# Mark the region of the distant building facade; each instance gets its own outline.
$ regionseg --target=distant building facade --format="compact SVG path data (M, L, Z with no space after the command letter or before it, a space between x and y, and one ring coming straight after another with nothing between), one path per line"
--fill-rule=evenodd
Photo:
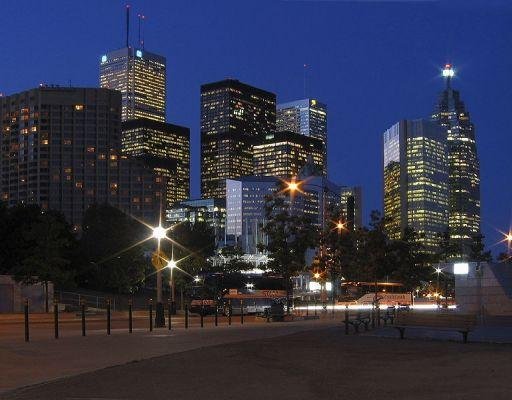
M340 194L340 204L343 218L346 223L347 228L351 231L362 227L362 206L363 208L362 190L361 186L356 186L350 187L342 186Z
M193 224L197 222L203 222L209 225L214 231L216 245L226 242L226 199L194 199L179 202L166 210L166 220L173 224L187 221Z
M109 89L41 87L0 98L1 127L0 146L0 198L10 206L20 203L39 204L42 208L61 211L69 222L78 228L89 205L96 203L108 203L130 214L148 221L157 220L162 197L164 178L144 166L142 162L131 160L121 154L121 93Z
M226 194L225 187L226 179L236 178L253 174L253 145L267 134L275 131L276 96L272 93L248 85L233 79L229 79L201 86L201 197L206 198L224 198Z
M158 121L164 122L166 109L166 58L145 50L131 47L125 47L102 55L100 62L100 87L121 91L122 98L122 109L121 113L123 121L138 118L146 118Z
M277 106L276 127L277 131L291 131L306 136L312 137L321 140L323 147L323 166L322 170L324 175L327 175L327 150L328 146L327 123L327 106L315 99L308 98L300 100L279 104Z
M169 207L175 203L189 198L190 192L190 129L180 126L143 118L122 122L122 152L127 155L138 158L158 173L166 178L166 206Z
M242 250L245 254L255 254L259 253L258 244L267 244L267 238L262 229L262 226L265 222L265 200L266 196L272 195L278 191L280 180L274 177L263 177L248 176L237 179L226 179L226 231L227 235L233 238L235 242Z
M390 238L396 240L401 238L406 227L413 228L427 251L434 252L439 241L438 234L445 232L448 226L448 151L446 141L446 133L438 124L422 119L400 121L384 132L383 139L384 171L384 216L387 220L385 227Z
M323 144L321 140L316 138L305 136L297 133L286 131L279 131L281 132L269 133L253 146L254 158L253 156L254 172L254 176L275 176L289 179L297 175L302 167L310 160L319 171L323 171L324 163L324 155Z
M460 92L451 88L451 80L454 75L454 71L452 65L446 65L443 72L446 82L446 87L440 94L435 110L432 116L433 120L440 124L447 132L449 167L449 219L450 237L461 249L461 256L465 258L469 256L472 238L480 232L480 169L476 146L475 129L464 103L460 97Z

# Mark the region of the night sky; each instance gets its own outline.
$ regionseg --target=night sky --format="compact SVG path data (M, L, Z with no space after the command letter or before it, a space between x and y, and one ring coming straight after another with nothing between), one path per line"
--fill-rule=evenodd
M307 64L306 94L328 104L329 113L329 176L336 184L363 185L365 216L373 209L382 209L382 132L400 119L425 117L429 115L443 85L439 70L446 61L453 63L458 74L452 86L460 90L476 128L482 183L482 227L489 246L502 238L496 229L507 230L512 220L512 181L510 171L512 96L512 4L505 1L468 2L400 1L310 1L132 0L131 44L137 44L137 13L145 13L144 37L147 49L167 57L168 101L167 117L170 122L190 127L192 140L192 197L199 197L199 89L201 84L229 77L277 93L278 103L302 98L304 93L303 64ZM0 4L0 28L2 36L2 48L0 60L0 91L6 95L37 86L40 82L78 86L97 86L99 59L104 52L124 46L125 29L124 0L88 0L80 2L64 0L30 1L2 0ZM494 253L504 250L504 245L492 247Z

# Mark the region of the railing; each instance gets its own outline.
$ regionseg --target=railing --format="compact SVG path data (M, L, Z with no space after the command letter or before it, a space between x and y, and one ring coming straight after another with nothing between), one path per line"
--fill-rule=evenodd
M64 291L55 292L60 304L68 305L74 308L79 309L83 301L89 309L94 308L100 310L106 310L108 301L110 298L102 296L91 295L87 294L71 292ZM114 297L111 302L112 311L116 311L116 300Z

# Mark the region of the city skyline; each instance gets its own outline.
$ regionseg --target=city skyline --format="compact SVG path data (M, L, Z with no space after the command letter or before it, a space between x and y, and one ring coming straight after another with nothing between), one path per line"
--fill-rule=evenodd
M497 19L491 34L496 34L501 28L503 35L488 48L465 26L458 26L458 31L444 32L450 45L431 45L411 61L404 57L389 65L379 65L379 69L373 71L358 59L357 43L369 36L354 39L354 45L344 42L344 51L355 50L354 62L345 56L342 77L333 75L320 79L329 69L326 63L331 63L333 68L341 64L327 55L311 60L312 55L283 54L288 56L287 71L267 59L268 52L250 36L251 49L244 51L236 47L236 64L232 59L216 62L215 54L207 50L214 68L189 70L197 56L190 51L183 53L187 41L191 41L191 48L199 54L203 48L197 44L198 34L189 30L172 28L174 41L155 39L168 29L163 15L158 15L153 7L144 4L144 10L149 16L146 37L147 47L168 59L168 111L168 120L191 128L192 154L192 197L198 197L198 161L199 113L198 90L200 85L220 79L228 75L247 83L277 93L279 103L304 98L303 64L306 63L306 94L320 99L329 106L329 142L330 178L341 184L362 185L365 193L365 220L371 209L381 209L380 148L380 132L397 120L428 115L443 84L439 70L446 61L453 62L457 70L456 88L460 90L478 128L477 138L482 166L482 229L490 246L501 236L494 229L506 229L510 220L510 189L506 184L506 177L498 173L507 160L504 113L507 95L496 89L508 85L503 73L511 59L506 54L499 60L488 57L506 43L510 34L504 28L509 19L507 15ZM28 89L37 85L39 75L48 83L65 83L70 78L75 86L96 86L97 64L100 56L109 50L123 45L123 3L97 7L112 20L111 28L100 27L102 41L95 32L90 39L78 38L88 42L86 47L78 52L83 64L79 69L73 70L74 50L67 47L65 60L59 68L51 68L52 58L48 47L42 60L46 73L19 74L23 79L10 77L7 68L2 69L6 81L0 81L0 89L5 95ZM286 11L300 15L312 10L313 26L317 27L322 18L328 21L333 10L344 10L348 5L305 4L296 6L280 4L269 6L274 13L271 19L271 33L275 31L276 19ZM384 14L394 21L423 10L426 14L426 20L434 24L428 32L436 37L434 31L448 25L448 17L439 17L439 8L450 6L434 5L433 9L423 9L421 4L413 4L401 9L377 8L372 15ZM379 24L376 29L385 36L380 40L373 31L373 41L392 40L390 46L414 46L413 42L399 37L400 29L390 30ZM479 8L469 7L463 13L472 23L465 24L481 27L486 23L478 18ZM197 3L190 6L177 5L177 11L190 16L198 12ZM225 40L212 43L213 47L224 51L228 40L220 30L215 32ZM384 95L392 85L398 92L393 103ZM252 69L240 54L248 54L259 67ZM98 16L93 7L78 7L85 15ZM486 83L491 67L498 84L492 85ZM358 85L348 85L348 78L360 73ZM357 15L365 10L365 5L356 5L351 11ZM427 37L416 32L415 40L425 44ZM319 50L332 45L332 38L312 53L319 55ZM371 121L366 121L363 100L371 113ZM181 29L187 24L187 18L176 22ZM492 109L482 98L494 99ZM344 28L351 33L357 28L349 24ZM218 13L225 9L227 3L218 4ZM132 2L133 9L141 8L141 2ZM491 7L487 13L499 13L500 9ZM404 23L403 29L413 29L410 23ZM244 5L244 10L254 10L252 5ZM328 83L340 98L334 98ZM378 84L371 95L367 89ZM359 106L346 108L350 101ZM15 22L19 13L10 13ZM455 50L462 38L467 40ZM163 6L163 14L172 12ZM83 22L79 18L77 30ZM236 12L230 11L228 19ZM188 61L184 54L192 56ZM279 82L284 76L286 83Z

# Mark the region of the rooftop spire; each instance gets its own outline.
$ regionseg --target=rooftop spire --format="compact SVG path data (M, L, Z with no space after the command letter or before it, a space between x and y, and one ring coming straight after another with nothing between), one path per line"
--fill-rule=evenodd
M130 6L128 3L126 6L126 47L129 47L129 26L130 10Z
M447 63L444 67L442 71L442 76L445 78L446 82L446 87L448 90L451 86L451 79L455 74L455 72L453 67L451 64Z

